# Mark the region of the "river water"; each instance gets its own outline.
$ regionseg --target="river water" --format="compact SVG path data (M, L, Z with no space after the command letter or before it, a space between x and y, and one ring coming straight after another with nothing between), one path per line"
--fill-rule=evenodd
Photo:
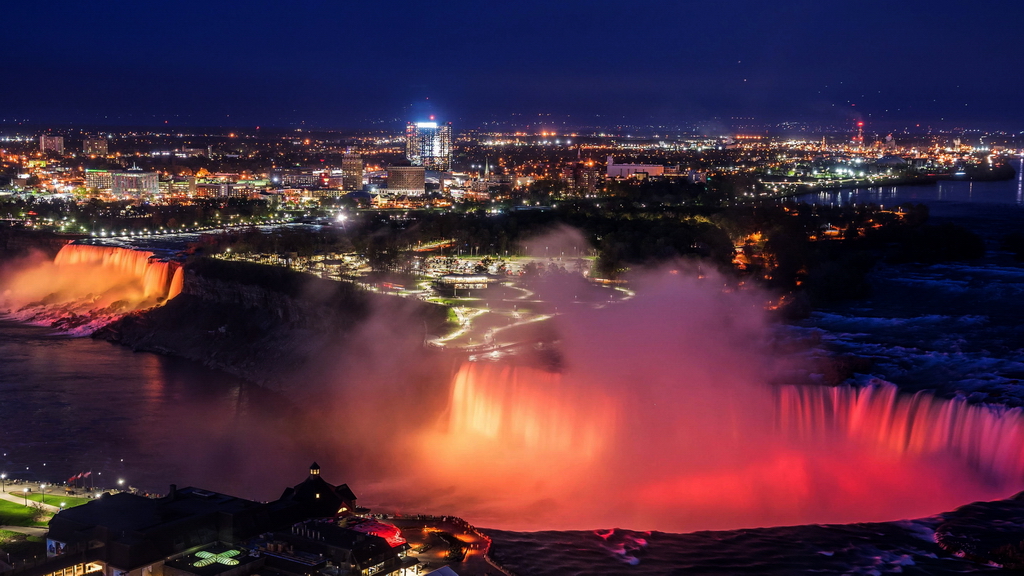
M85 486L113 488L119 480L144 490L166 492L166 483L193 484L263 499L272 498L279 485L270 490L241 455L251 456L253 422L260 421L269 431L284 414L273 394L193 363L149 353L138 353L106 342L53 334L50 329L0 320L0 470L14 480L61 482L81 472L93 471ZM295 475L300 479L306 463L277 453L280 443L267 443L266 452L282 458L281 463L296 462Z
M974 401L1024 406L1024 280L1024 264L999 249L1002 236L1012 232L1024 232L1024 173L1019 159L1013 162L1018 172L1014 180L998 182L943 182L936 185L862 189L818 193L799 197L800 201L823 204L870 203L893 205L910 202L927 204L933 221L950 221L967 227L985 239L988 251L984 259L931 265L879 265L871 275L872 293L869 298L821 309L795 328L820 339L829 351L855 355L873 362L871 373L860 376L862 381L876 375L909 390L930 390L944 397L962 395Z

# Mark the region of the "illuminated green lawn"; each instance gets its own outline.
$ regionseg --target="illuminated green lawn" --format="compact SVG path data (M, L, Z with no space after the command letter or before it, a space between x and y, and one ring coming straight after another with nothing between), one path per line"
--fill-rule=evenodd
M27 526L46 526L48 520L51 515L48 513L41 514L35 508L27 507L23 504L19 504L5 500L0 500L0 525ZM35 520L38 516L39 520Z
M49 505L58 506L62 503L65 503L65 508L69 508L81 505L92 500L87 498L68 496L64 496L57 494L49 494L45 495L38 493L32 493L27 496L29 501L43 502Z

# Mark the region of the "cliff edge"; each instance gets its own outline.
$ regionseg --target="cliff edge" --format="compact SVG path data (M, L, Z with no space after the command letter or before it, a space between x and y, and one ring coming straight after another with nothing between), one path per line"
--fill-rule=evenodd
M141 350L189 359L274 389L282 389L315 366L320 359L343 349L371 318L397 332L439 333L448 315L444 307L408 299L371 293L352 284L327 280L281 268L248 263L201 258L186 263L182 292L161 306L130 314L98 330L93 337Z

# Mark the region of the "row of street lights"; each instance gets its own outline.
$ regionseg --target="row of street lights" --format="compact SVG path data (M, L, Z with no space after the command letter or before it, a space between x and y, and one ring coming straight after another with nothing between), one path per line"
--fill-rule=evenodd
M6 492L6 483L7 473L0 473L0 491ZM40 503L45 505L45 490L48 486L44 483L40 485ZM31 490L27 487L23 489L23 494L25 501L25 506L28 507L28 495ZM118 479L117 483L119 488L123 487L125 482L124 479ZM66 505L66 502L60 502L60 509L63 510Z

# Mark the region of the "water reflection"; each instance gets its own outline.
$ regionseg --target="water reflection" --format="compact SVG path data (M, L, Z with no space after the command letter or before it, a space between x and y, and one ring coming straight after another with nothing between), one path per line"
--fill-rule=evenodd
M1007 204L1024 205L1024 174L1022 170L1022 159L1019 158L1011 161L1018 175L1012 180L990 182L978 181L943 181L930 185L906 185L883 187L861 187L849 189L817 192L798 196L798 200L820 205L839 206L873 203L882 205L909 202L960 202L980 204Z
M1024 205L1024 170L1020 170L1024 165L1024 155L1022 155L1022 160L1018 160L1017 185L1017 195L1016 200L1018 205Z
M254 464L277 460L285 466L293 461L300 471L313 453L302 440L290 436L283 421L288 415L287 404L270 391L252 389L239 379L187 362L131 350L86 338L69 338L52 335L48 329L0 321L0 431L0 469L14 479L60 481L90 469L96 486L112 486L118 477L145 490L163 491L171 480L263 499L292 478L253 468Z

